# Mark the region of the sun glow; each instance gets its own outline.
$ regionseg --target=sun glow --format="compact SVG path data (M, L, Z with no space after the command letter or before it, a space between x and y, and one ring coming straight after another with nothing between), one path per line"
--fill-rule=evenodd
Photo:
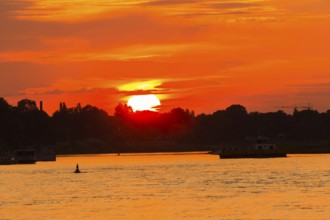
M139 111L158 111L158 107L161 105L160 101L157 97L156 95L151 94L149 95L137 95L130 97L127 103L128 106L132 107L132 108L134 112Z

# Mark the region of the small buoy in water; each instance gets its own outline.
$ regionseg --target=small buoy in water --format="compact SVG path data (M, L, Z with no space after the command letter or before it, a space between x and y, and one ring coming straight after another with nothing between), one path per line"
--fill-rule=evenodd
M76 169L74 173L81 173L79 169L79 165L77 163L76 168Z

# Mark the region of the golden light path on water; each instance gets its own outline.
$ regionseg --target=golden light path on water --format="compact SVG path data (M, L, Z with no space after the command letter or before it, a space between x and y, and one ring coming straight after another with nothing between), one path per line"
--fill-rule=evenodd
M1 177L0 184L0 211L2 220L67 219L206 219L330 219L330 170L329 165L330 155L291 155L287 158L267 159L246 159L220 160L217 155L197 154L154 154L126 155L92 155L59 157L57 162L39 163L35 165L20 165L0 166ZM82 174L73 173L76 163L79 163Z

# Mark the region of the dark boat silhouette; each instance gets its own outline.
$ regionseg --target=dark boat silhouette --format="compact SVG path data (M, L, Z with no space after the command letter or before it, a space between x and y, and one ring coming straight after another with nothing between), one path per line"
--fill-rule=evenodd
M284 157L288 156L284 148L274 145L276 144L270 143L268 142L268 138L259 137L255 140L255 144L240 146L223 147L219 149L218 153L220 158L222 159L235 158L267 158Z
M32 164L36 163L37 160L36 151L32 149L22 149L24 150L19 150L15 151L14 156L14 163L21 164Z

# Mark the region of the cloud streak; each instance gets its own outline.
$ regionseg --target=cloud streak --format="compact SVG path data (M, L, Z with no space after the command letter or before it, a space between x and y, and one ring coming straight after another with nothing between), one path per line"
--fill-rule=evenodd
M201 2L201 0L153 0L155 1L150 1L139 4L142 6L163 6L180 5L193 4Z

